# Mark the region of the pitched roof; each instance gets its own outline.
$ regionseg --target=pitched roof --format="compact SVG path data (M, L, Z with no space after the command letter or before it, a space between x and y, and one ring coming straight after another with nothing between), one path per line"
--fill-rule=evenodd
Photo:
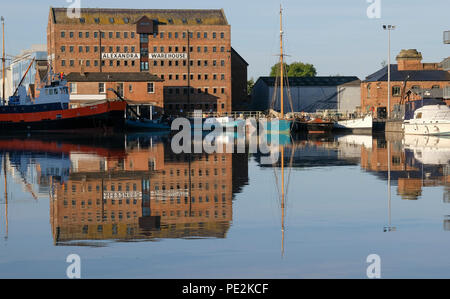
M86 72L87 73L72 72L65 77L68 82L160 82L164 81L164 80L155 75L145 72L90 72L92 73Z
M145 15L148 19L156 20L165 25L229 25L223 9L124 9L102 8L81 8L80 14L81 18L69 18L67 14L67 8L55 8L51 7L50 12L53 22L57 24L95 24L107 25L116 24L120 25L129 24L134 24ZM114 17L114 24L109 20ZM79 20L84 18L84 23Z
M352 81L359 80L357 76L317 76L315 77L289 77L289 85L292 86L336 86L344 84ZM271 86L275 86L275 77L260 77L257 81L262 80L266 85Z
M398 64L391 64L391 81L405 81L405 80L409 74L409 81L450 81L450 73L446 71L440 70L410 70L398 71ZM366 80L363 82L367 82L388 81L388 70L387 66L366 77Z

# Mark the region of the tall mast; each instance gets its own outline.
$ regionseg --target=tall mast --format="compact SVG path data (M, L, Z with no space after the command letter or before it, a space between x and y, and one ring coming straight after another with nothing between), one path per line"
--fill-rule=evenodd
M281 109L281 119L285 118L284 117L284 67L283 62L284 64L283 49L283 37L282 18L282 7L280 3L280 91L281 97L280 101L281 101L280 105Z
M5 65L6 61L5 52L5 41L4 18L2 15L1 19L2 25L2 37L3 41L2 50L2 102L3 100L2 104L4 105L6 104L5 89Z

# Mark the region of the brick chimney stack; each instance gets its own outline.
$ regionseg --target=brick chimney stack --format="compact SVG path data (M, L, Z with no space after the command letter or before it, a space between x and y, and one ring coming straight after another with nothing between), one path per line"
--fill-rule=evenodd
M421 70L423 69L422 60L423 59L422 54L415 49L410 49L406 50L404 49L397 55L396 59L398 64L398 69L399 71L410 70Z

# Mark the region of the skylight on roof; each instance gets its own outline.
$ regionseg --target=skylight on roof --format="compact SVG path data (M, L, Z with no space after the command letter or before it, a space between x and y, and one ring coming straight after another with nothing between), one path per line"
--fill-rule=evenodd
M111 18L109 19L110 23L114 23L115 22L114 18Z

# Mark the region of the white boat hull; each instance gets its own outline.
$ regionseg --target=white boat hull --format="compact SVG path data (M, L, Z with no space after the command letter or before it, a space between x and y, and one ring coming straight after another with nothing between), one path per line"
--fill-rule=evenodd
M405 122L404 125L404 133L410 135L423 135L442 136L446 136L450 135L450 122L446 122L432 123L426 122L428 123L413 123Z
M373 116L369 115L362 118L358 118L354 119L339 121L334 125L335 129L348 130L371 130L373 126Z

